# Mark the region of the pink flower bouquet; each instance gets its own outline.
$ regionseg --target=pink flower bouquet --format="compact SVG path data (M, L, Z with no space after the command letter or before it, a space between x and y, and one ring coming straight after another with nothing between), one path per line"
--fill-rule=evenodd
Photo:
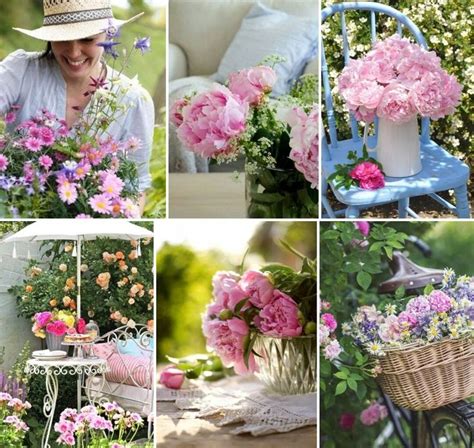
M437 119L453 113L460 100L461 87L454 76L450 75L441 67L440 60L433 51L428 51L404 38L394 35L384 40L376 43L371 51L361 59L350 61L338 78L338 89L348 108L358 120L370 122L377 116L396 122L405 122L417 115Z
M240 155L245 156L247 177L252 183L254 188L248 188L248 217L315 217L317 207L319 110L316 104L316 78L309 76L302 78L287 97L270 100L270 95L277 78L273 68L267 65L259 65L230 74L227 86L216 84L211 90L177 100L171 107L170 120L176 128L178 138L187 149L201 156L220 163L233 161Z
M213 278L213 299L203 316L203 332L206 338L208 347L216 352L225 366L232 367L238 375L258 371L256 356L262 356L253 349L258 335L283 339L296 338L303 335L313 335L316 330L315 318L316 306L315 294L316 290L315 272L312 267L315 262L305 259L303 271L297 272L288 267L280 265L268 265L259 270L248 270L242 275L226 271L217 272Z
M83 319L76 320L75 313L70 311L62 310L59 311L55 309L51 312L47 311L37 313L32 317L33 323L32 330L36 337L45 338L47 333L59 336L62 336L66 334L70 334L79 333L84 330L85 324Z

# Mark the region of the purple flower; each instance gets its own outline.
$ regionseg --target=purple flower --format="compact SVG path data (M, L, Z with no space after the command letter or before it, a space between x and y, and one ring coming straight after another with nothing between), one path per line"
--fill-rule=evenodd
M408 303L406 307L406 311L410 313L412 313L416 315L422 315L428 313L430 310L430 304L426 297L422 296L418 296L418 297L411 299Z
M109 18L108 22L108 26L103 31L105 32L107 39L112 39L120 36L120 30L116 25L114 20Z
M150 50L151 45L151 41L150 37L146 37L142 38L137 38L134 43L134 47L142 52L142 54Z
M118 42L114 42L110 40L108 40L101 42L97 43L97 45L103 48L105 53L111 55L115 60L118 56L118 54L115 50L114 47L120 43Z
M451 301L450 297L443 292L437 290L431 292L428 298L429 303L432 310L438 312L448 312L451 308Z

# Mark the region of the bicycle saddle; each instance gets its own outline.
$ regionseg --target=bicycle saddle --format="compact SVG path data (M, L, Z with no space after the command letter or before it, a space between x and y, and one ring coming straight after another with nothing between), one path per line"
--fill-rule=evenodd
M404 254L399 251L394 251L392 259L389 263L393 276L379 285L378 292L385 293L394 292L399 286L404 286L406 290L412 290L424 287L429 284L438 284L442 282L444 273L443 270L427 268L418 265L407 258Z

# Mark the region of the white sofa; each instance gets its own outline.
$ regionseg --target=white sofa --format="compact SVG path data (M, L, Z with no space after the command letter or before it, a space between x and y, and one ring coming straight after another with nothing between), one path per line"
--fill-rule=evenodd
M253 0L169 0L169 65L168 69L169 91L169 105L189 92L204 90L213 85L212 75L217 72L220 62L240 27L243 19L257 1ZM177 138L174 127L169 125L169 171L174 172L207 172L209 169L207 161L184 149ZM319 0L260 0L260 3L273 9L280 10L292 15L316 20L319 9ZM319 73L316 57L305 66L304 73ZM236 166L229 166L228 170L233 171Z

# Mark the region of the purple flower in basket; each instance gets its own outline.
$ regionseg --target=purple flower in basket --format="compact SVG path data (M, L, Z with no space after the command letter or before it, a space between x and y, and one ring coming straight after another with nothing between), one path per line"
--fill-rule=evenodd
M418 297L411 299L408 303L406 307L406 311L413 314L418 315L423 315L429 312L431 308L429 302L427 298L423 296L418 296Z
M432 291L428 298L429 303L432 310L440 313L449 311L452 306L450 297L442 291Z

